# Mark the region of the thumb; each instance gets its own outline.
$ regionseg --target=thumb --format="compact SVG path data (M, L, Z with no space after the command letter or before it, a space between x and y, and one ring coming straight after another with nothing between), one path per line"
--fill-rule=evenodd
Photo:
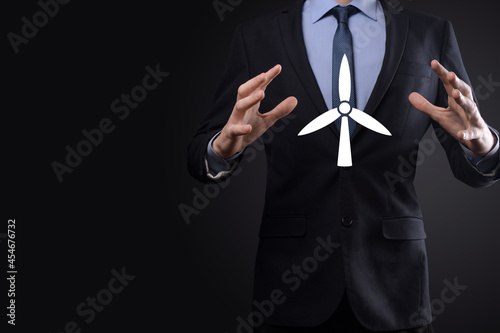
M265 116L269 118L272 123L273 123L289 114L294 110L298 103L298 99L292 96L285 99L272 110L266 113Z
M420 94L415 92L414 92L409 95L409 100L412 105L418 110L429 115L433 120L435 116L437 111L435 106L432 104Z

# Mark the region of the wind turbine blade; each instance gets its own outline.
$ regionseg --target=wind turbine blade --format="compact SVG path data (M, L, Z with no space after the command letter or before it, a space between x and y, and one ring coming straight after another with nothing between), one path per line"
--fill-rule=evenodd
M340 114L336 108L335 108L324 113L314 119L308 124L299 132L298 136L309 134L329 125L335 121L336 120L337 120L340 115Z
M349 116L355 121L359 124L371 130L384 135L391 136L393 136L392 135L386 127L385 127L379 122L368 114L357 109L353 108Z
M342 117L341 125L340 138L339 146L338 161L337 165L340 167L348 167L352 166L351 146L350 141L350 137L348 123L348 117Z
M347 57L345 53L341 62L340 70L339 75L339 93L340 101L350 101L351 91L351 78L350 69Z

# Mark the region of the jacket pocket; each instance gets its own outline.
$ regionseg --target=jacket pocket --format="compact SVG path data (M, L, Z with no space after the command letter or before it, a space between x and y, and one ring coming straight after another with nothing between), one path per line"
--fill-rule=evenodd
M382 222L383 235L386 239L395 240L419 240L426 239L426 234L424 228L424 224L422 219L414 217L403 217L399 218L391 218L383 219Z
M259 237L297 237L304 236L306 232L306 221L304 217L294 217L278 216L276 217L264 217L261 224L259 232Z

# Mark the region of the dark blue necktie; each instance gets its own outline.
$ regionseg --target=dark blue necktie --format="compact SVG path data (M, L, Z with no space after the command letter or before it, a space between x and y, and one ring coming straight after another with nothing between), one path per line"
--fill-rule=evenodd
M352 41L352 36L348 26L348 21L349 17L359 12L359 9L350 5L345 7L338 6L332 9L333 14L338 21L338 25L333 42L333 95L333 108L337 108L341 103L339 95L339 77L341 62L345 54L349 63L351 78L351 94L349 103L353 108L356 107L355 85L354 78L353 46ZM356 124L350 117L349 119L349 132L351 136L355 128ZM342 117L339 117L335 122L336 125L340 132L341 121Z

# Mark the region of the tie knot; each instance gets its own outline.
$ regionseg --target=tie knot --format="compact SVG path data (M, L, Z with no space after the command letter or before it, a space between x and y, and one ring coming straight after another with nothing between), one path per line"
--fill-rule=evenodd
M359 12L360 11L358 8L351 5L349 5L344 7L340 6L337 6L333 8L333 14L337 20L339 24L342 23L348 23L348 21L349 17Z

